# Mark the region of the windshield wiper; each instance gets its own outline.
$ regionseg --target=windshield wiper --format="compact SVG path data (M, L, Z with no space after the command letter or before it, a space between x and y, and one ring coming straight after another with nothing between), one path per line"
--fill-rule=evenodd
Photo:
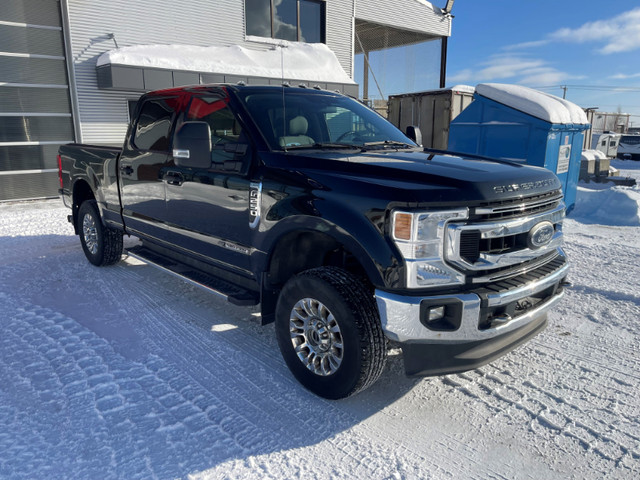
M383 148L387 147L394 148L416 148L416 146L405 142L394 141L388 140L383 140L385 141L366 142L359 147L364 151L370 149L379 147Z
M359 145L355 145L338 143L314 143L316 144L296 145L284 146L282 150L306 149L359 149L360 147Z

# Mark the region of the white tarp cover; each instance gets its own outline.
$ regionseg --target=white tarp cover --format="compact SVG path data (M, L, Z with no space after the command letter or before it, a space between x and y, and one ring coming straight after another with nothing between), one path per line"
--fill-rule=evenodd
M477 85L476 92L480 95L553 124L589 124L584 110L577 105L564 99L523 86L506 84L487 83Z
M336 56L325 44L281 41L271 49L264 51L252 50L236 45L223 47L219 46L161 45L141 45L118 48L104 53L98 58L97 65L113 64L199 72L275 78L286 78L299 80L349 84L355 83L342 68Z

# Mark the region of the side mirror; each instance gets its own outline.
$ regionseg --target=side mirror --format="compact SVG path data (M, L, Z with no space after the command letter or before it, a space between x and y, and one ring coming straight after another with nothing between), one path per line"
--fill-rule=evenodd
M174 161L177 166L207 169L211 167L211 135L209 126L206 122L194 121L190 121L182 124L179 128L174 137L173 152Z
M420 146L422 146L422 135L419 127L411 125L412 126L407 126L406 131L406 136Z

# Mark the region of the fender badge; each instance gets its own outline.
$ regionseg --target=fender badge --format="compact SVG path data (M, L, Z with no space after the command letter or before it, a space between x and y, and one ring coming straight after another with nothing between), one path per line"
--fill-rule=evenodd
M253 229L257 227L260 221L261 213L261 201L262 183L250 182L249 203L249 226Z

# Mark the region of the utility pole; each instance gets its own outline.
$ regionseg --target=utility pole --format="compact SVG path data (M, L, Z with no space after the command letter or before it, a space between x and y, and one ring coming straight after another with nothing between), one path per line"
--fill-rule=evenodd
M564 85L566 86L561 86L561 87L563 90L563 97L561 98L566 99L567 89L568 91L568 86Z

